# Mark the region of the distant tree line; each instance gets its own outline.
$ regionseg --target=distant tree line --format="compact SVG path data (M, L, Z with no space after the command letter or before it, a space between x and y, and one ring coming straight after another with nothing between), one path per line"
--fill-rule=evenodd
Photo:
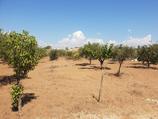
M50 59L53 60L58 58L59 57L65 57L68 59L72 59L77 60L75 59L85 58L89 60L89 63L91 66L92 60L98 60L100 64L100 67L102 70L104 62L106 59L110 59L114 61L118 61L119 65L118 71L117 71L116 75L120 75L121 68L124 61L127 60L137 60L142 62L142 64L147 66L148 69L150 66L150 64L157 64L158 62L158 44L155 44L147 46L139 46L136 48L122 45L104 44L94 43L88 43L81 47L80 47L78 51L71 51L67 49L53 49L50 53Z

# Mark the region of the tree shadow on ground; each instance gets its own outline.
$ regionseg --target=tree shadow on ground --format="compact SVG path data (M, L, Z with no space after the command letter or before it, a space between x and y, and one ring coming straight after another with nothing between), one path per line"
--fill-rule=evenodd
M4 86L9 84L13 84L17 82L17 80L15 76L16 75L12 75L8 76L0 76L0 86ZM21 77L20 81L21 80L22 80L26 78L29 79L31 79L31 77L27 77L29 76L25 77Z
M88 69L101 70L101 67L99 66L90 66L88 67L81 67L78 69ZM102 67L103 71L104 69L108 70L111 70L111 68L107 67Z
M22 107L28 103L35 99L37 99L37 95L36 97L34 93L24 93L22 97Z
M158 68L156 67L152 67L150 66L149 68L146 66L126 66L126 68L130 68L143 69L148 69L158 70Z
M142 65L142 63L138 62L133 62L129 64L133 65Z
M13 75L9 76L0 76L0 86L5 85L12 84L16 82L17 81L15 76Z
M87 63L78 63L80 64L76 64L74 65L81 66L86 66L91 64Z
M108 64L116 64L116 62L108 62Z
M121 72L118 76L118 73L108 73L108 76L112 76L121 78L125 73L123 73Z
M3 65L7 63L0 61L0 64L4 64Z
M21 99L21 107L22 107L28 103L32 101L32 100L37 98L37 95L36 97L34 93L24 93ZM12 106L12 110L13 112L17 112L18 111L18 107L16 107Z

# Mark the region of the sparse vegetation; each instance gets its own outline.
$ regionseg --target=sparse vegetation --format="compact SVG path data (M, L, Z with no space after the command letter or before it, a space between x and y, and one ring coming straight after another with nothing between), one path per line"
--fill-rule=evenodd
M9 64L14 69L17 82L16 84L12 85L11 94L12 102L12 106L14 110L19 110L21 107L21 98L23 95L23 91L24 89L20 82L21 79L26 77L29 71L34 69L40 59L49 55L47 54L49 53L50 60L55 60L59 58L57 57L63 57L67 58L65 60L69 59L74 60L79 60L81 56L82 57L85 58L89 60L89 64L91 64L91 60L98 60L100 64L100 68L103 69L103 65L105 60L111 58L114 60L119 62L119 66L118 70L116 74L118 76L120 76L121 68L122 65L125 60L131 60L137 58L138 60L143 62L143 64L147 64L147 67L150 67L150 64L157 64L158 62L158 45L156 44L149 46L144 46L136 48L121 45L117 46L109 45L110 44L89 43L85 45L78 50L73 51L73 49L69 50L70 49L52 49L49 46L44 48L38 47L38 45L34 36L29 35L29 33L25 31L21 33L12 32L6 33L0 31L0 58L5 62ZM96 98L98 102L101 102L101 98L103 95L103 89L104 73L102 72L99 88L99 92L97 97ZM94 68L92 67L87 67L90 68ZM84 68L80 67L81 69Z
M11 92L12 100L12 106L13 110L17 110L21 107L21 103L20 102L22 101L20 101L23 94L23 87L24 86L15 84L13 85L12 86Z
M54 50L51 50L49 55L50 59L50 60L54 60L58 59L58 54L56 49L52 49Z
M138 47L138 51L137 49L138 53L137 52L138 56L138 61L142 61L143 64L147 63L147 67L149 68L151 63L152 64L157 64L158 62L158 44L153 44L155 45L146 46Z

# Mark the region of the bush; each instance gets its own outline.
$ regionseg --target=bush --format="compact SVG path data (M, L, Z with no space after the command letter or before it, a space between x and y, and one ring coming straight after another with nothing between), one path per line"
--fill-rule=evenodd
M49 55L50 59L50 60L54 60L58 59L58 56L57 51L58 50L55 49L51 50Z
M37 52L38 50L38 55L39 59L40 59L47 56L48 54L47 50L44 48L38 48Z
M76 51L67 51L66 54L66 58L69 59L76 60L80 59L80 53Z
M58 57L61 57L66 56L66 51L62 49L58 49L57 52Z
M22 85L14 84L11 89L12 105L13 110L18 110L19 104L20 99L21 101L21 97L23 94L23 86Z

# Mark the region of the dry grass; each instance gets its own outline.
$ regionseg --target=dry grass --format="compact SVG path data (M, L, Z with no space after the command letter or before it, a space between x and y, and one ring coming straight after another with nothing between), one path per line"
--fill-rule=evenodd
M48 58L44 58L35 69L29 73L29 78L21 81L25 89L25 93L33 93L36 97L35 99L29 100L29 102L23 106L22 111L22 119L64 119L68 118L73 119L135 119L158 119L158 107L157 103L147 101L150 99L154 100L158 100L158 73L157 66L152 66L156 68L147 69L138 67L142 64L137 63L133 64L133 62L125 62L122 67L121 72L124 72L119 78L114 75L117 71L118 67L118 63L110 63L109 64L107 60L104 65L104 72L105 70L101 101L99 104L94 97L97 97L99 88L101 75L101 71L98 67L100 62L96 61L92 61L92 65L82 65L89 61L82 59L78 61L68 60L61 58L59 60L51 62ZM11 111L11 103L10 90L11 84L5 85L0 85L0 119L17 119L17 113ZM13 70L5 64L1 63L0 66L0 80L2 80L4 76L9 76L13 74Z

